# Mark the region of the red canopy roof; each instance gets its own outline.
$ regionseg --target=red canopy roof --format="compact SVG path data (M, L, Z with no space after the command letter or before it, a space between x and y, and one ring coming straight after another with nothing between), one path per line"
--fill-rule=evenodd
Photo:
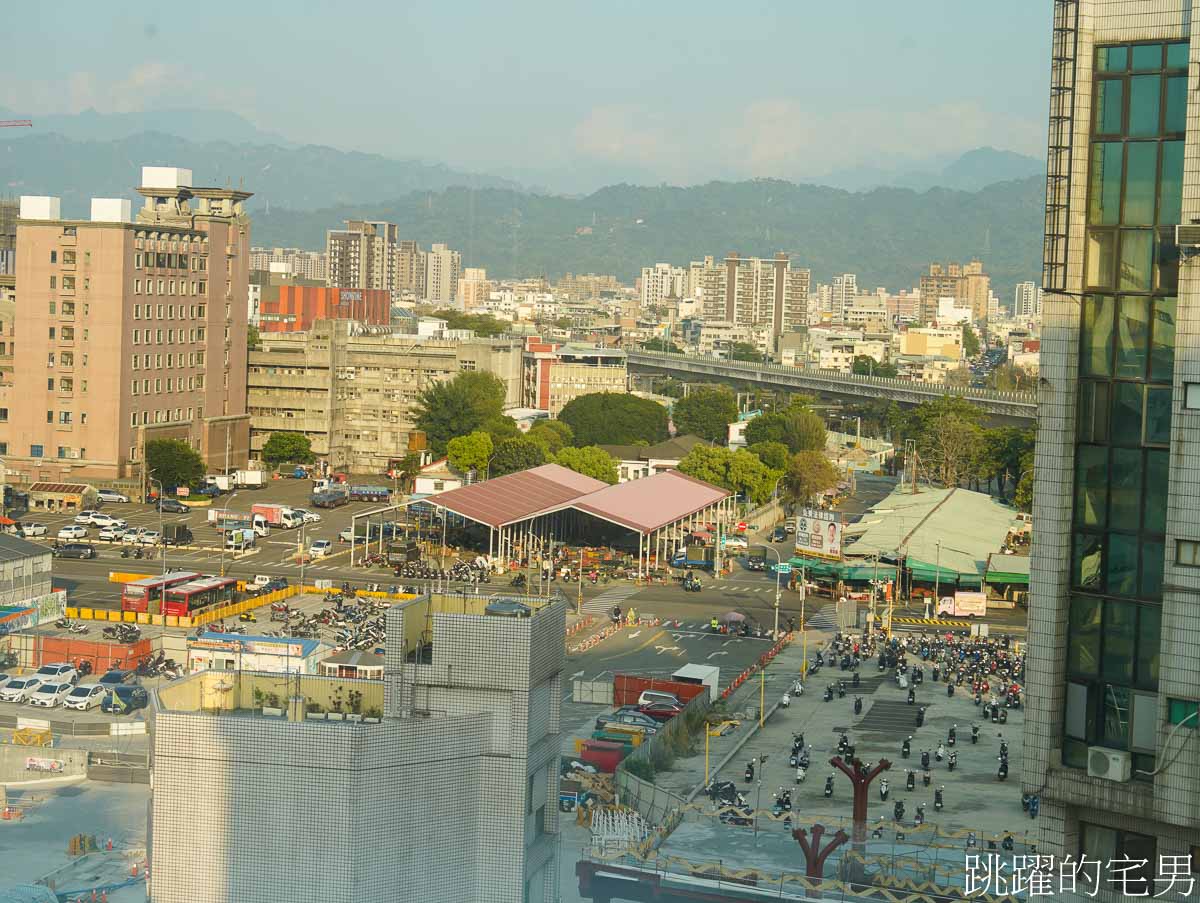
M526 519L544 510L564 507L570 501L606 487L606 483L580 474L556 464L547 464L532 469L428 496L423 501L439 506L476 522L496 527Z
M643 533L647 533L677 521L729 496L730 492L675 470L667 470L646 478L608 486L572 502L567 506Z

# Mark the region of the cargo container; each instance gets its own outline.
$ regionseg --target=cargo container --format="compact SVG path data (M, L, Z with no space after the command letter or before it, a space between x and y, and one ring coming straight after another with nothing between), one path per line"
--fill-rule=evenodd
M265 474L261 471L239 470L235 472L234 478L238 488L253 489L260 489L264 487L265 483Z
M269 532L269 525L266 519L260 514L252 514L209 508L208 513L208 522L213 525L218 532L223 532L241 529L250 529L259 536L267 536Z
M165 524L163 530L164 540L167 545L187 545L192 543L193 539L193 535L190 529L184 524Z

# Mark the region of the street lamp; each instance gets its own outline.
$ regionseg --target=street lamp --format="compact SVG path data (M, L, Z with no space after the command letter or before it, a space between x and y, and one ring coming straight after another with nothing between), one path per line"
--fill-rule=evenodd
M781 601L780 570L782 562L779 551L769 544L763 546L764 549L773 553L777 560L777 565L775 571L774 619L774 627L772 637L774 640L778 640L779 628L779 614Z
M164 527L164 512L162 506L164 495L164 489L161 481L152 477L148 477L151 483L157 484L158 488L158 502L157 504L159 516L159 540L162 545L162 576L165 578L167 571L167 546Z
M222 529L222 540L220 558L220 576L224 578L224 566L225 550L228 538L228 530ZM225 525L225 520L229 505L238 493L235 492L230 495L225 504L221 509L222 513L220 524L223 528Z

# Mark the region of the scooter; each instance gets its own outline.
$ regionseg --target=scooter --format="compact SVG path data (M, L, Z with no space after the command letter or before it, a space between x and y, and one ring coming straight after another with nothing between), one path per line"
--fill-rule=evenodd
M977 725L973 725L972 728L971 738L971 742L973 745L977 744L979 735L979 729Z
M934 799L934 808L939 811L943 809L943 798L944 786L941 786L935 790Z
M954 694L954 684L948 682L947 687L947 697L952 697Z
M919 826L924 823L924 812L925 804L922 803L918 805L915 815L915 824Z
M903 741L901 751L901 756L906 759L909 758L911 751L911 742L913 738L910 735Z
M1007 779L1009 769L1007 759L1001 759L997 775L997 780L1003 781Z
M915 789L915 772L912 770L908 770L906 774L906 789L911 792Z
M929 787L931 783L931 774L928 770L924 770L922 774L922 781L924 787Z
M860 688L860 677L859 672L855 671L852 677L852 688L856 689Z
M855 715L860 715L862 711L863 706L863 702L861 697L855 697L853 708Z
M838 686L838 698L844 698L846 694L846 686L844 681L839 681Z
M790 703L791 699L789 693L785 692L781 698L780 705L782 708L786 708L790 707Z
M797 766L795 774L795 783L798 785L802 783L806 780L807 770L805 767Z
M925 719L925 712L926 710L924 706L918 708L917 713L916 720L916 724L917 728L922 727Z
M949 771L955 770L957 763L957 751L951 751L949 755L948 762L948 767Z
M956 732L957 725L955 724L948 730L947 745L953 748L956 744L956 742L957 730Z
M755 768L755 760L750 760L746 765L744 776L745 781L748 783L752 782L754 778Z
M945 757L945 745L940 743L935 753L936 761L941 762Z
M910 687L907 694L907 705L915 705L915 690Z
M804 689L802 681L798 679L792 684L791 695L795 696L799 696L803 695Z
M1000 746L1000 756L1006 758L1008 757L1009 749L1008 744L1002 738Z
M830 774L826 780L824 788L824 798L830 798L833 796L833 787L834 775Z
M880 780L879 789L880 799L885 802L888 798L890 785L888 779L884 778Z
M833 699L833 687L828 685L823 695L823 699L826 703Z
M928 750L923 750L921 754L921 762L922 768L926 771L928 771L930 767L930 754Z
M904 818L905 808L903 801L898 800L894 805L893 815L894 819L897 823L902 823Z

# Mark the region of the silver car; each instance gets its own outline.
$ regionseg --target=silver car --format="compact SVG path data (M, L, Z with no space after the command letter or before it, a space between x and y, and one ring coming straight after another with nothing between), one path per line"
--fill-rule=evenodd
M11 680L0 691L0 701L20 703L24 701L42 685L42 680L34 675L27 677L18 677Z

